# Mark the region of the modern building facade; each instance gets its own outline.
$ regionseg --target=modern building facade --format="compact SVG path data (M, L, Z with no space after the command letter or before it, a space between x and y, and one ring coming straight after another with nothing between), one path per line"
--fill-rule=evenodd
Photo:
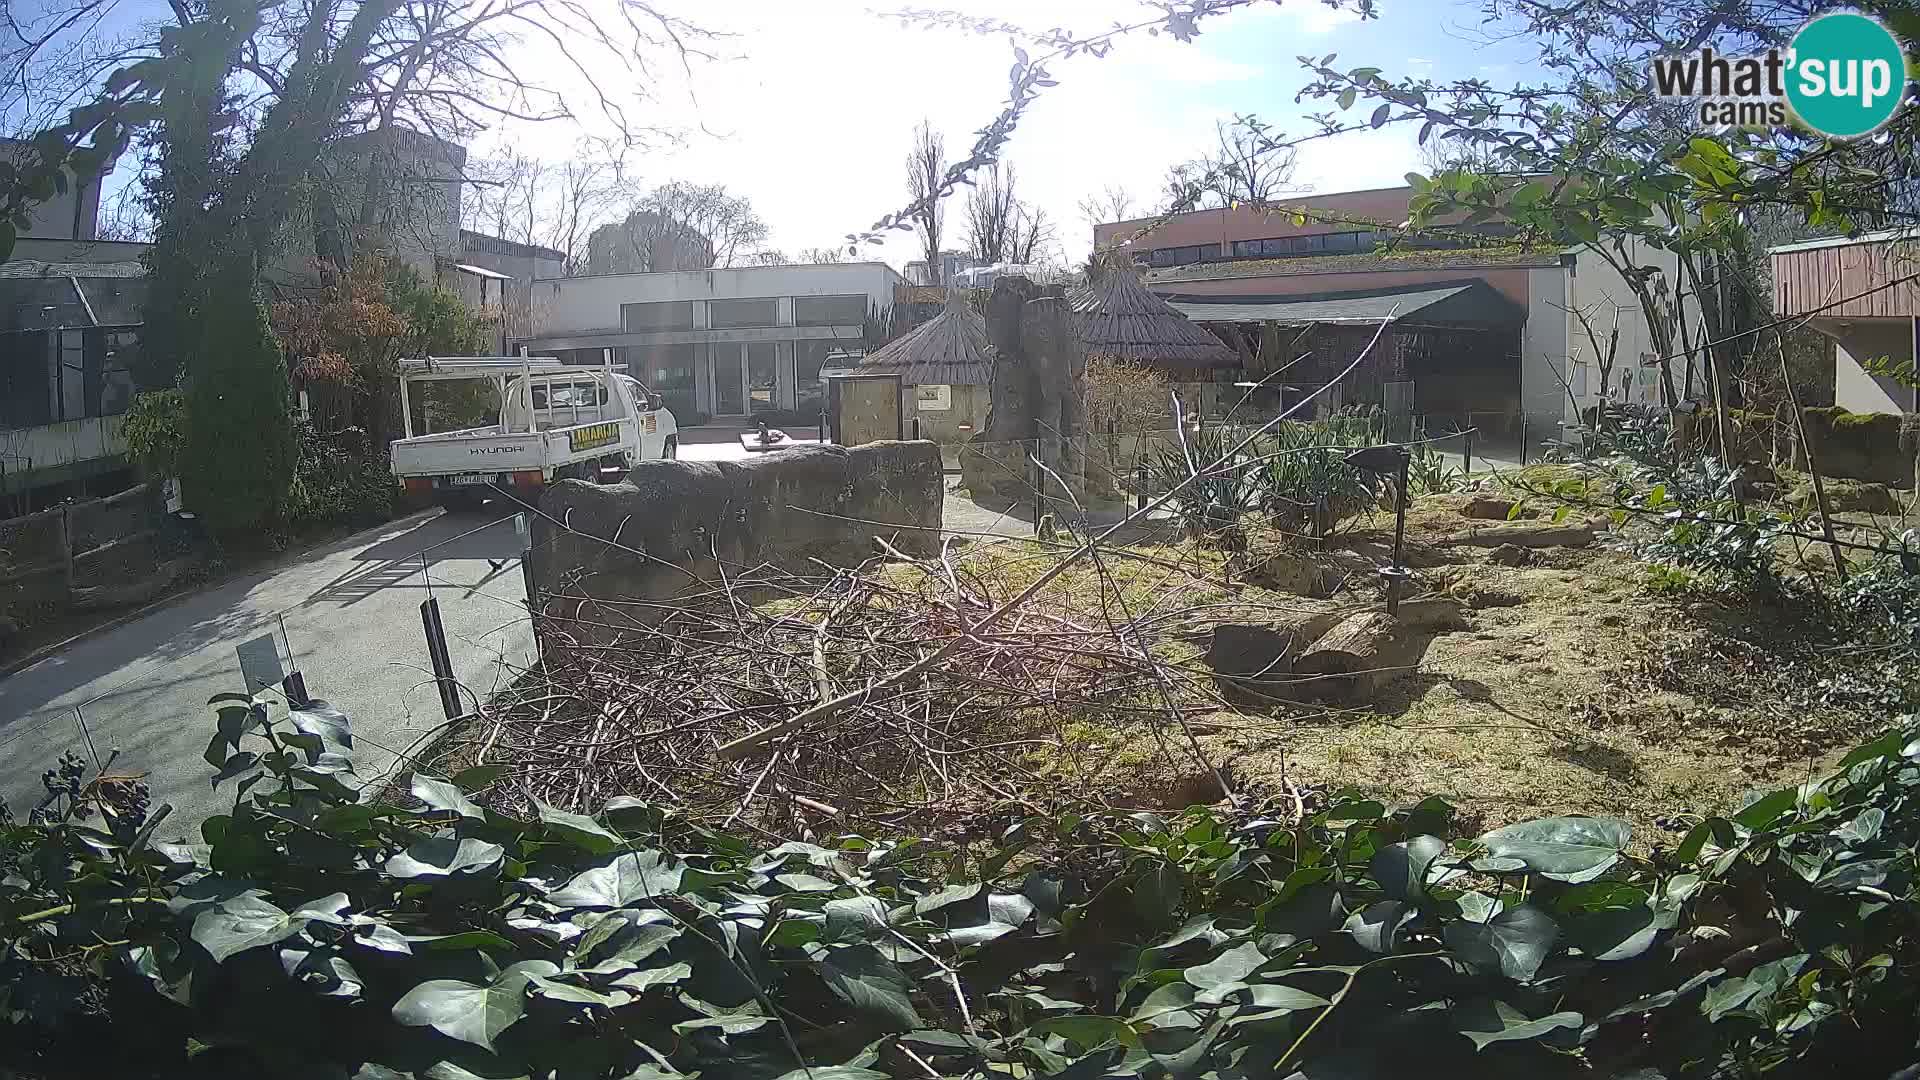
M1449 410L1523 419L1531 440L1559 437L1559 428L1602 400L1659 401L1658 366L1650 334L1633 291L1607 263L1592 253L1516 245L1506 225L1442 226L1441 235L1408 236L1397 228L1408 216L1412 188L1400 187L1294 198L1269 207L1239 206L1096 225L1096 247L1126 251L1145 268L1147 285L1200 321L1234 321L1224 304L1264 308L1259 317L1296 318L1327 325L1374 323L1387 311L1407 330L1425 326L1412 302L1480 283L1519 314L1512 345L1499 356L1477 356L1471 381L1446 376ZM1620 331L1608 387L1599 385L1600 351L1617 318ZM1636 262L1673 274L1676 262L1665 252L1633 244ZM1478 324L1433 322L1429 330L1484 329ZM1474 385L1472 408L1461 409L1458 390ZM1425 412L1417 383L1408 388L1415 412ZM1601 342L1590 340L1579 315L1600 329Z
M862 351L867 315L887 309L902 278L885 263L791 265L634 274L594 275L536 281L533 288L534 333L513 344L529 352L595 365L609 358L664 396L680 416L736 417L785 416L807 421L818 414L825 398L820 369L830 354Z
M1771 248L1774 312L1777 318L1808 317L1810 326L1835 343L1835 405L1856 413L1907 413L1920 411L1920 395L1912 385L1866 370L1867 363L1885 358L1891 367L1914 371L1920 318L1920 229L1873 232L1856 237L1814 240Z

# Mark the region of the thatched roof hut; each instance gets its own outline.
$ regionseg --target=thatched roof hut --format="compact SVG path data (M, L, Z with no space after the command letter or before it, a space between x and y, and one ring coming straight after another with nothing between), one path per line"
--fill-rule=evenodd
M990 385L991 367L988 332L984 318L966 301L965 290L950 287L944 311L927 322L862 358L854 368L860 374L898 374L906 385L948 384L953 385Z
M1199 371L1240 366L1239 356L1216 336L1190 320L1148 289L1132 266L1108 265L1096 269L1088 284L1069 292L1068 300L1076 315L1081 338L1089 355L1104 355L1171 371Z

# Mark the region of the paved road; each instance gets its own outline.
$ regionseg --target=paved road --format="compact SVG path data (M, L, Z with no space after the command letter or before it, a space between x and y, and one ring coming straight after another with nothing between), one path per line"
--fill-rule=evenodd
M154 803L172 802L176 812L160 830L162 838L198 838L198 821L231 803L232 785L211 791L202 753L212 732L209 696L243 689L234 646L283 624L311 695L332 701L351 716L357 736L356 767L365 776L385 768L419 736L444 720L436 688L431 681L419 610L425 591L419 552L426 548L433 593L439 598L454 668L465 684L482 696L531 658L516 533L510 516L473 535L455 538L490 521L489 515L448 516L432 510L306 553L275 568L243 575L66 649L0 681L0 794L21 814L40 796L39 774L68 749L87 754L73 712L80 706L100 755L120 746L119 766L148 771Z

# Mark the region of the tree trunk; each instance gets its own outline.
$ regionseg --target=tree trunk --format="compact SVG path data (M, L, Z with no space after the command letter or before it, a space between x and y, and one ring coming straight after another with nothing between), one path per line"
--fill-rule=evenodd
M1361 702L1371 700L1380 689L1415 669L1431 637L1402 625L1398 619L1379 610L1349 617L1332 628L1298 657L1293 666L1294 684L1302 696L1335 702Z

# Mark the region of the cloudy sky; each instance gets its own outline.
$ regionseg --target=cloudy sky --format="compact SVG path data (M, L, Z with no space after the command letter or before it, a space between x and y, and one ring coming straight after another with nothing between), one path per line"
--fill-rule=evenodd
M688 18L731 36L711 46L722 57L658 80L645 121L687 132L682 145L652 148L634 159L643 184L679 179L721 183L749 197L771 227L773 246L790 253L834 242L904 204L904 163L914 125L924 117L945 134L950 153L963 150L1000 108L1013 49L1006 37L909 26L878 12L895 9L861 0L729 0L684 8ZM1078 57L1049 65L1059 85L1043 92L1007 151L1022 193L1061 223L1062 256L1077 260L1090 248L1091 232L1075 204L1109 184L1125 187L1149 210L1167 166L1207 149L1217 120L1249 112L1284 130L1307 130L1294 96L1305 79L1296 57L1338 52L1340 64L1446 78L1478 75L1502 83L1524 73L1532 50L1526 41L1498 40L1482 26L1478 0L1379 0L1380 19L1364 22L1312 0L1283 0L1205 21L1201 38L1186 44L1138 33L1124 36L1106 58ZM1389 128L1313 144L1301 151L1296 184L1320 193L1394 184L1417 163L1412 128ZM1060 26L1085 34L1146 17L1150 9L1122 0L949 0L949 7L1039 30ZM579 120L516 125L483 135L472 149L481 156L505 146L553 160L565 159L581 136L605 131L605 122L583 103ZM916 256L915 242L902 232L878 250L895 267ZM947 232L957 242L962 211L950 199ZM528 46L528 61L545 66L537 48Z

